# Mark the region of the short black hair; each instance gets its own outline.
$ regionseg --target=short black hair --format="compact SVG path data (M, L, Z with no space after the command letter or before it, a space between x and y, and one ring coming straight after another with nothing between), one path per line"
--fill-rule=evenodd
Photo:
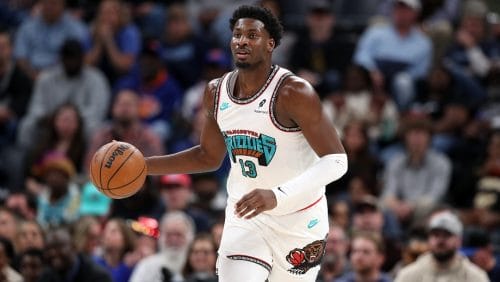
M266 8L260 7L258 6L242 5L233 12L232 18L229 20L231 32L234 28L235 24L239 19L244 18L249 18L261 21L266 29L270 35L270 37L274 39L276 48L279 45L282 37L283 31L283 27L280 22L279 19L272 14L271 11Z

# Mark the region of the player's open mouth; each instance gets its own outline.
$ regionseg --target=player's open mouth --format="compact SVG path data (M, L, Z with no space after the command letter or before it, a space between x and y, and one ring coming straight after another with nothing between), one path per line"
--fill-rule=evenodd
M247 51L242 50L238 51L236 53L236 58L239 59L245 59L251 54Z

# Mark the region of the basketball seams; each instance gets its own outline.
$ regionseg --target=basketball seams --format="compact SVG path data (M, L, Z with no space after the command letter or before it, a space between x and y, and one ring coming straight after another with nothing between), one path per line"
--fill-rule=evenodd
M146 165L144 165L142 169L138 175L132 180L128 183L121 185L120 186L106 189L107 191L110 190L108 191L119 189L124 187L128 185L129 185L134 182L141 177L143 173L146 168Z
M124 165L136 151L139 151L136 149L132 151L121 163L115 170L112 175L108 178L107 187L106 191L107 190L110 190L110 186L109 188L110 183L113 178L120 170Z
M102 190L104 190L104 187L102 185L102 172L103 166L105 162L103 161L102 160L100 164L99 175L99 179L100 185L99 185ZM106 150L103 156L103 160L106 159L106 156L113 146L114 142L106 149Z

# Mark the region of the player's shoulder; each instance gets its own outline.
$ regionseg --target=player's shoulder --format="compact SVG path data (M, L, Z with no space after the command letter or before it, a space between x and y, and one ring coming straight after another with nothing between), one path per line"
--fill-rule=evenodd
M306 80L292 73L290 73L284 80L281 85L278 94L282 97L291 99L312 98L317 98L318 96L313 86Z
M211 91L215 91L220 85L225 77L232 72L227 72L221 76L213 79L209 81L207 85L207 89Z

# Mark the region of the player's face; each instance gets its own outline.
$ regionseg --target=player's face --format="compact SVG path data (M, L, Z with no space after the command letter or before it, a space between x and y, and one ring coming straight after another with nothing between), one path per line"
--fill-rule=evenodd
M231 50L236 67L241 68L249 68L253 66L258 65L264 61L269 57L269 59L275 44L274 39L270 38L269 34L265 28L264 23L258 20L246 18L242 18L237 21L233 29L231 44Z

